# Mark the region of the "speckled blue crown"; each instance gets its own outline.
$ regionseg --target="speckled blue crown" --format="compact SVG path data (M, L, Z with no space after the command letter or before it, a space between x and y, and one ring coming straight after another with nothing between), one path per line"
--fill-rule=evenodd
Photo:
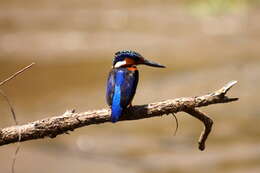
M122 61L126 58L131 58L137 61L140 60L138 59L143 57L138 53L134 51L130 50L122 50L124 51L119 51L115 53L115 56L113 61L113 65L115 65L117 62Z

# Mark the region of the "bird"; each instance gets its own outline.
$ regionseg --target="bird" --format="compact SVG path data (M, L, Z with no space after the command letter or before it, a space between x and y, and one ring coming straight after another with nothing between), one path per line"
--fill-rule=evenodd
M120 117L127 108L132 106L132 101L135 94L138 83L139 77L139 73L136 65L144 65L161 68L165 68L165 66L155 62L146 59L140 54L135 51L129 50L123 50L115 53L112 65L112 68L109 73L107 81L106 96L106 100L111 109L111 121L114 123L118 121Z

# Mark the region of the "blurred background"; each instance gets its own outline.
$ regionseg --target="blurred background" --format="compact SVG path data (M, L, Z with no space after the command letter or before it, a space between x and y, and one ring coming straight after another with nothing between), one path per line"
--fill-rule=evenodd
M119 50L130 49L137 51L147 58L166 65L167 69L158 69L140 66L140 80L134 104L144 104L178 97L202 95L218 89L231 80L238 80L239 82L228 95L240 98L239 102L209 106L201 109L214 119L215 124L208 140L206 150L202 152L197 149L197 140L203 127L199 121L184 113L178 113L179 127L177 135L173 136L176 125L173 116L167 116L113 124L109 123L84 127L76 130L69 135L63 135L53 139L49 138L22 143L22 148L17 158L16 173L54 173L58 172L67 173L99 172L116 173L184 173L188 172L215 173L260 173L260 109L259 105L260 71L260 0L164 0L123 1L117 0L72 0L50 0L40 1L0 0L0 81L32 62L36 63L33 68L1 87L9 97L14 106L20 124L64 113L68 109L74 108L79 112L107 107L105 101L105 89L107 74L110 69L114 53ZM0 173L9 173L16 144L0 146ZM0 97L0 127L6 127L14 124L6 102Z

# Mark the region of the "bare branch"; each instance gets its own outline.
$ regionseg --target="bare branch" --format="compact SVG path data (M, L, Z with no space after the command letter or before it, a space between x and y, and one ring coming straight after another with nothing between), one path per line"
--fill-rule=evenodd
M31 63L31 64L18 71L6 79L4 81L0 82L0 86L4 85L4 84L12 79L22 73L26 70L32 67L35 63Z
M204 130L202 132L198 142L199 146L199 149L203 151L205 148L205 143L209 134L211 131L213 123L213 120L207 116L197 109L189 108L188 108L184 111L187 113L193 116L198 119L204 123Z
M71 111L67 111L62 115L43 119L28 123L23 125L17 126L13 126L0 129L0 146L3 145L13 143L19 141L19 130L21 133L21 141L25 141L34 139L38 139L46 137L54 138L58 135L67 133L68 131L72 131L77 128L94 124L99 124L107 122L110 122L111 114L110 109L103 109L101 110L89 111L85 112L77 113L73 110ZM225 95L227 92L236 82L231 82L226 85L221 89L209 94L201 96L191 97L186 97L168 100L156 103L152 103L145 105L134 106L126 110L119 121L130 120L135 120L159 116L166 114L176 113L181 111L186 112L197 118L203 122L208 127L205 117L207 117L196 109L194 108L198 107L207 106L211 104L226 103L238 100L238 98L230 98ZM204 144L208 135L210 131L207 127L200 141L200 149L204 149Z

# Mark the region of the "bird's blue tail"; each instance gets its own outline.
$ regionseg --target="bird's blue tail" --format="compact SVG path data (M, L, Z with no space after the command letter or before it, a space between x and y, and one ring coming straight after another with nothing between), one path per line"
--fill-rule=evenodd
M120 106L116 105L112 105L111 110L112 111L111 116L111 121L114 123L118 121L120 116L122 115L123 110Z
M116 82L114 92L114 94L111 107L111 112L112 110L111 117L111 121L114 123L118 121L120 116L122 115L123 109L121 105L121 87L124 81L124 73L117 73L116 76Z

